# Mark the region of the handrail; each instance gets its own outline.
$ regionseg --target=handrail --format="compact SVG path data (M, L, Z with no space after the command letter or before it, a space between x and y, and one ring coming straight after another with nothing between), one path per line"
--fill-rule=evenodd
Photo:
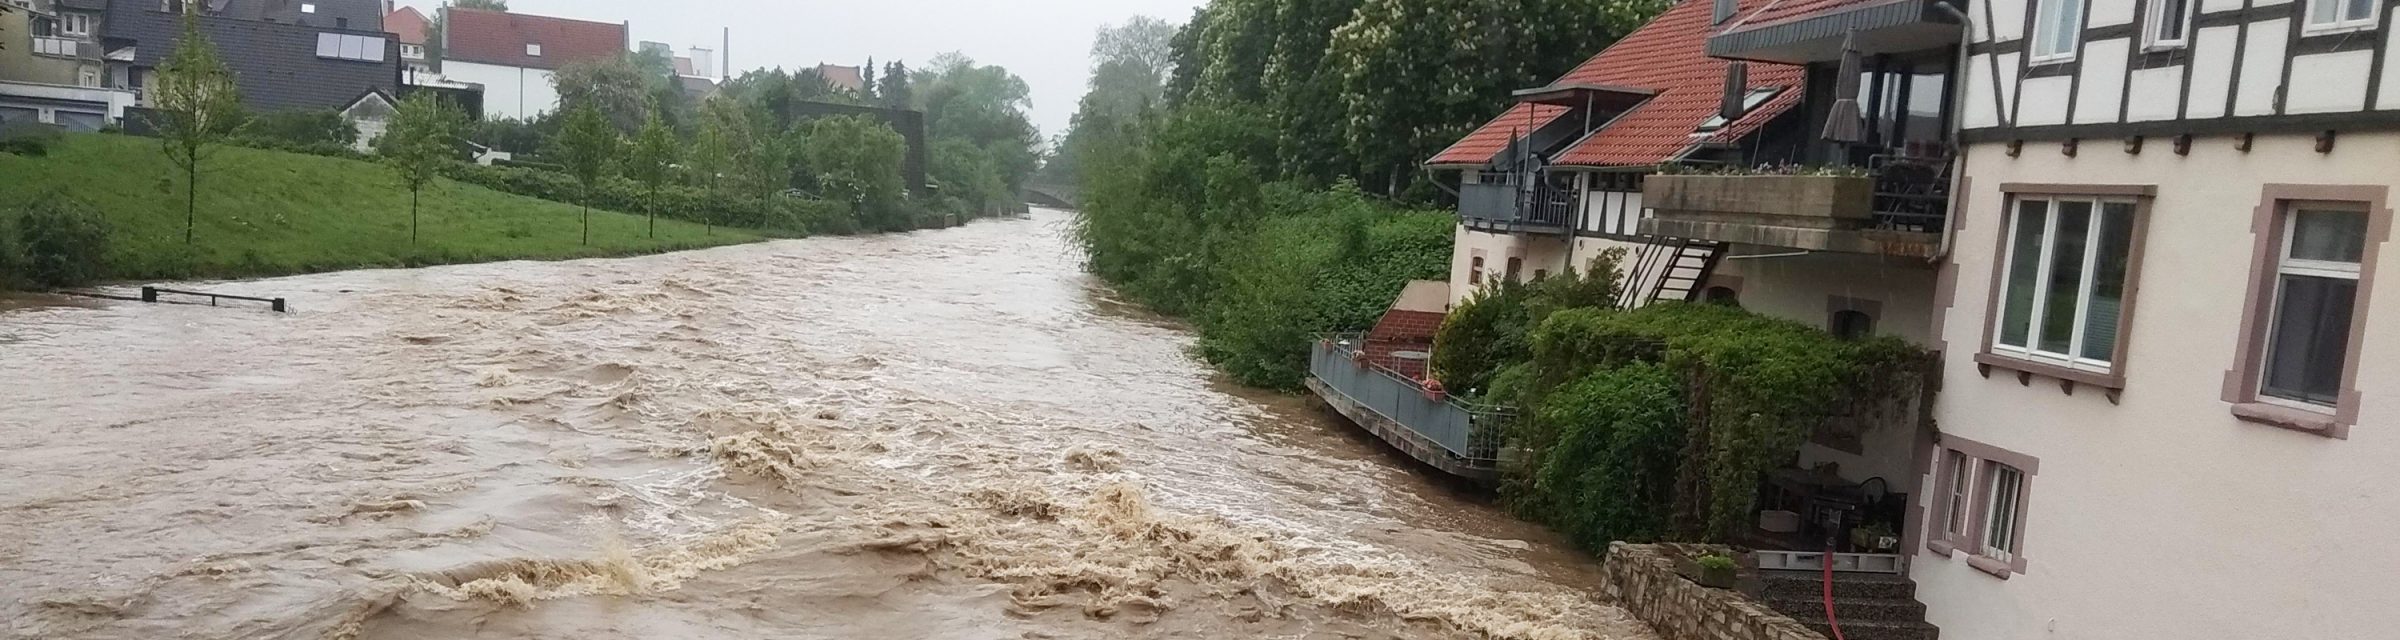
M1501 436L1499 426L1516 415L1512 408L1484 403L1472 403L1428 388L1425 384L1383 364L1362 361L1365 334L1322 334L1312 347L1311 373L1320 381L1365 408L1441 447L1454 457L1484 467L1497 462ZM1372 387L1359 387L1361 383L1389 385L1380 391ZM1371 377L1358 378L1363 373Z

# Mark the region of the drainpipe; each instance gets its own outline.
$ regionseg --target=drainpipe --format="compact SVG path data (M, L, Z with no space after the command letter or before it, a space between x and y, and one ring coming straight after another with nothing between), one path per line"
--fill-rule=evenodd
M1969 154L1961 136L1963 129L1963 111L1966 107L1966 73L1971 63L1971 48L1974 32L1974 21L1967 13L1952 4L1960 0L1943 0L1932 5L1959 20L1961 25L1961 38L1954 67L1959 72L1951 80L1949 89L1952 93L1950 104L1962 113L1951 113L1948 139L1953 148L1957 150L1951 188L1952 194L1948 215L1944 221L1937 250L1928 260L1938 266L1948 259L1954 247L1956 224L1955 217L1963 214L1966 193L1962 187Z

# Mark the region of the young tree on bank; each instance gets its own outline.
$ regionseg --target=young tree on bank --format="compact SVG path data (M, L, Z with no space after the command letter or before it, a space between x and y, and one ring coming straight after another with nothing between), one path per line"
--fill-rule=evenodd
M657 194L661 186L669 179L672 168L680 159L681 143L657 113L654 112L634 143L626 166L628 176L644 185L647 191L644 205L648 217L649 237L656 239Z
M234 75L218 56L214 46L199 29L196 14L185 14L181 42L159 70L150 91L154 112L151 122L163 144L166 156L185 177L187 219L185 245L193 245L196 227L197 187L201 167L219 146L238 129L244 118Z
M554 145L552 154L581 185L582 241L584 245L590 245L590 201L599 181L606 177L623 143L620 135L605 115L589 104L571 110Z
M383 161L394 169L411 195L410 245L413 249L419 237L421 192L438 177L444 169L457 162L457 136L464 123L463 116L429 92L419 92L401 101L386 132L377 142L377 150Z

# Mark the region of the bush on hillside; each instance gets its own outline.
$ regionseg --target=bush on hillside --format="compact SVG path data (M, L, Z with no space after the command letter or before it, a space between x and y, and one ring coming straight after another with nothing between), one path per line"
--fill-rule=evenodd
M351 145L359 135L357 127L339 112L327 109L270 112L254 115L241 132L247 137L304 146L324 144Z
M63 136L60 128L54 126L29 123L0 125L0 153L4 153L32 157L46 156L50 147L56 144Z
M110 248L110 229L105 220L86 207L58 193L38 199L24 207L15 218L15 238L11 271L19 273L26 284L48 288L77 286L99 280L105 272Z
M683 186L664 186L655 193L637 182L618 176L605 177L590 194L591 202L585 204L582 186L565 173L531 168L458 164L446 170L451 179L513 194L628 213L647 213L655 209L662 218L796 235L857 233L862 227L847 204L781 196L762 199L734 197Z

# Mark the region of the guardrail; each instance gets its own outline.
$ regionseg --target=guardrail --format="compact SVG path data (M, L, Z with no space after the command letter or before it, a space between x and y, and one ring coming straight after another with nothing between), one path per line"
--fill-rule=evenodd
M265 298L192 291L145 286L142 290L141 302L160 303L162 294L209 298L209 306L220 306L221 301L226 300L256 302L269 304L272 310L280 313L288 311L286 300L282 298Z
M1321 336L1312 346L1311 374L1326 387L1436 445L1456 459L1472 467L1489 468L1497 466L1505 425L1515 414L1508 408L1464 403L1443 393L1428 390L1424 385L1364 356L1364 335L1355 334Z

